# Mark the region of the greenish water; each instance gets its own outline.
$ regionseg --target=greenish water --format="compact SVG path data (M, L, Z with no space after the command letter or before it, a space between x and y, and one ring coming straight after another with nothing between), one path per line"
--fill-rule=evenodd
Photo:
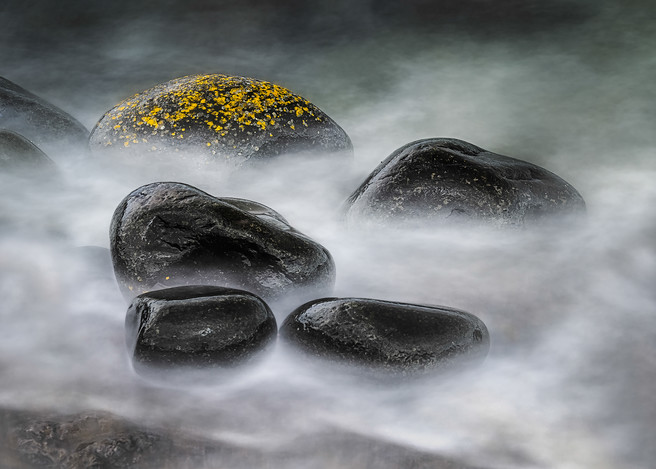
M174 162L127 166L72 156L58 160L62 181L57 185L2 179L0 187L0 331L0 405L71 411L102 408L143 422L175 424L218 440L271 449L330 428L353 432L465 460L476 467L649 468L654 458L656 407L653 402L656 256L654 126L655 8L646 2L469 2L324 2L311 6L296 2L165 2L137 5L122 1L101 6L78 2L5 3L0 8L0 74L63 108L90 128L117 101L160 82L192 73L217 72L256 77L278 83L306 97L335 119L353 139L356 156L351 169L285 164L264 173L232 174L219 167ZM123 342L124 303L110 278L74 248L89 245L108 247L109 220L119 200L139 185L158 180L181 180L215 195L250 198L268 205L330 250L337 264L336 296L354 296L451 306L477 314L488 326L493 343L485 365L453 376L386 386L343 375L304 369L281 349L260 364L213 386L163 386L146 382L132 372ZM337 213L340 204L381 160L405 143L425 137L453 137L548 168L575 186L587 201L588 217L584 226L521 232L443 230L366 232L346 229ZM318 459L314 467L331 467Z

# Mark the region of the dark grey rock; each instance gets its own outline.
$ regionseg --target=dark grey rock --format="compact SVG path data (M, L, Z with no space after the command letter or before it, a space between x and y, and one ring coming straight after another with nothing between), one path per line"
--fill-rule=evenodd
M0 174L7 174L13 177L17 176L23 179L33 177L37 177L43 180L51 179L58 174L56 166L52 160L43 152L31 142L21 135L15 132L7 130L0 130Z
M3 469L61 468L66 469L159 469L274 468L308 467L325 469L334 467L392 469L476 469L471 465L437 454L372 437L339 429L311 432L280 447L269 448L253 445L241 446L224 441L217 441L191 434L175 424L165 428L140 424L107 412L87 411L69 415L47 412L35 412L0 409L0 459Z
M50 468L73 469L124 469L133 468L152 469L192 467L212 467L208 460L215 462L224 454L244 454L239 448L192 437L183 433L142 426L107 412L88 411L70 415L6 410L0 409L0 455L3 468L12 469ZM247 463L251 459L244 455L243 459Z
M161 84L122 101L104 115L92 130L89 143L93 154L108 153L138 156L149 153L161 154L182 151L187 155L191 152L239 164L251 160L269 159L278 155L309 151L315 154L341 154L352 155L352 144L346 133L327 115L307 100L278 85L257 79L216 74L185 76Z
M534 164L490 152L460 140L444 138L431 138L410 143L396 150L374 170L366 180L347 200L346 209L349 222L357 223L365 220L408 224L421 223L444 223L474 221L500 225L520 226L552 217L579 214L585 211L585 204L579 193L569 184L554 174Z
M489 335L485 324L472 314L445 307L409 304L370 299L350 298L326 298L309 302L299 307L285 319L280 329L280 338L312 356L354 364L377 371L397 373L420 373L449 366L464 361L482 361L489 351Z
M12 130L22 135L52 157L66 157L72 152L86 152L89 132L83 125L70 115L57 107L3 77L0 77L0 129Z
M231 198L219 199L184 183L160 182L142 186L131 193L118 205L113 217L110 230L111 250L116 277L124 296L129 299L150 290L182 285L211 285L228 286L253 292L267 301L298 297L302 301L331 293L335 279L335 267L330 253L322 246L290 227L282 216L271 209L255 202Z
M184 286L155 291L143 294L134 299L127 312L126 319L126 342L136 370L179 368L231 367L245 362L262 352L276 338L277 326L275 318L266 303L256 296L246 291L213 286Z

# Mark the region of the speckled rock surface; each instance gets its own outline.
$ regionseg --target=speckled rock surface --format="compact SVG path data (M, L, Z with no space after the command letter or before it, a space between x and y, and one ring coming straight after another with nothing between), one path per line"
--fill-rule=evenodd
M420 373L466 361L482 361L489 351L489 334L484 323L472 314L440 306L430 306L357 298L325 298L312 301L301 306L287 317L280 328L280 338L308 355L349 364L354 364L377 371L397 373Z
M256 202L232 198L220 199L183 183L160 182L142 186L127 196L116 209L110 226L110 244L115 274L122 292L127 299L151 290L183 285L209 285L228 286L253 292L267 301L282 300L287 297L302 298L297 303L331 293L335 279L335 266L330 253L321 245L289 226L283 217L273 210Z
M469 464L415 448L341 429L320 429L305 434L284 445L255 445L249 442L243 444L204 437L180 427L178 421L165 427L138 423L108 412L86 411L68 415L52 412L23 411L0 408L0 459L3 469L65 468L72 469L106 468L110 469L205 469L228 468L293 468L310 467L320 469L343 467L351 469L476 469Z
M121 102L104 115L91 132L90 147L94 154L110 151L129 155L191 151L239 163L302 151L352 154L352 144L346 133L327 115L307 100L278 85L256 79L214 74L178 78L151 88Z
M227 367L240 364L257 355L276 338L277 330L276 320L268 306L258 297L246 291L212 286L186 286L159 290L143 294L134 299L126 313L126 344L136 370L147 368L167 369L172 367L201 368L218 366Z
M32 142L47 154L54 158L61 157L70 157L72 153L81 153L86 150L89 133L87 129L73 117L57 107L5 78L0 77L0 129L12 130L22 135Z
M21 135L15 132L7 130L0 130L0 172L24 172L32 170L43 172L43 170L55 170L54 162L42 151L31 142Z
M460 140L444 138L431 138L410 143L396 150L374 170L359 188L348 199L345 206L348 222L357 224L366 220L377 222L423 223L427 222L450 223L474 221L500 225L520 226L552 218L556 215L580 214L585 211L585 203L575 188L556 175L534 164L490 152Z

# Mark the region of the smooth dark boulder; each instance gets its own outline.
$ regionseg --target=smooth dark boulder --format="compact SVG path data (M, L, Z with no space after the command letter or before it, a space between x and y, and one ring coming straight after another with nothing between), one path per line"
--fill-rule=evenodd
M217 74L207 74L183 77L160 84L126 99L107 112L92 130L89 143L92 153L99 154L108 152L132 156L178 152L195 153L238 164L252 160L269 159L278 155L309 151L313 154L352 154L352 144L347 134L327 115L307 100L278 85L257 79Z
M426 223L481 222L497 225L522 226L555 217L584 213L586 204L580 194L569 184L554 174L534 164L490 152L460 140L444 138L431 138L410 143L398 149L379 165L348 199L345 206L348 221L355 224L366 221L412 224Z
M489 351L489 335L485 324L473 314L440 306L429 306L359 298L325 298L312 301L299 307L284 320L279 332L280 338L308 355L333 361L357 365L377 371L408 374L428 372L434 369L449 367L456 363L467 361L482 361Z
M140 187L127 196L116 209L110 226L110 245L115 273L122 292L127 299L150 290L182 285L211 285L228 286L253 292L267 301L299 298L297 303L331 293L335 279L335 267L331 255L325 248L289 226L283 217L270 208L252 201L231 198L219 199L186 184L160 181Z
M136 370L181 368L194 369L213 367L231 367L241 364L258 355L276 339L277 324L274 316L267 304L255 295L246 291L214 286L186 286L159 290L143 294L134 299L128 309L125 322L126 330L126 344Z
M18 133L8 130L0 130L0 173L16 173L23 174L36 173L43 174L56 170L54 162L42 151L30 141Z
M11 130L20 134L32 142L47 154L54 158L59 157L69 157L71 153L80 153L86 151L89 132L82 124L69 114L43 99L26 90L18 85L0 76L0 129Z

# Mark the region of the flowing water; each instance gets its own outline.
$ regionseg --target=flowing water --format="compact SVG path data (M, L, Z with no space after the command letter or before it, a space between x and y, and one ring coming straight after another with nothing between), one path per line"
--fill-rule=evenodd
M57 158L59 171L46 181L3 177L0 182L0 406L26 409L105 410L151 425L175 425L207 438L270 451L329 430L343 431L442 455L484 468L648 468L656 458L656 289L656 166L654 162L654 8L639 2L554 2L549 6L523 1L496 8L484 2L445 2L437 14L427 2L410 1L413 13L385 2L337 3L310 8L283 1L278 8L259 2L213 4L209 2L162 2L147 8L119 2L110 9L70 0L57 7L44 1L29 9L11 1L1 8L2 75L70 112L89 128L120 99L162 81L197 72L220 72L272 80L306 97L335 119L353 139L356 157L348 169L325 163L281 163L271 168L236 172L216 164L194 161L113 162L72 155ZM259 363L207 385L150 383L133 373L124 344L123 320L127 306L118 292L105 256L111 215L122 198L141 184L167 180L186 182L217 196L245 197L269 205L332 253L338 270L335 296L351 296L450 306L476 314L489 326L491 353L484 365L416 382L371 382L343 372L310 369L280 346ZM575 186L587 201L588 215L582 223L531 230L440 228L417 230L347 228L340 217L339 206L379 162L404 143L427 137L457 137L492 151L530 161L551 170ZM312 467L333 467L318 455ZM275 311L280 323L289 311Z

